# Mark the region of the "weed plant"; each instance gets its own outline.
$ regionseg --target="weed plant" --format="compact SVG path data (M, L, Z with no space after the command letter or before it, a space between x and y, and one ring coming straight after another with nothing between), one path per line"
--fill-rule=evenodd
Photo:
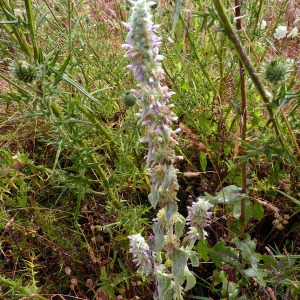
M193 201L208 201L211 212L207 214L206 239L201 238L193 245L188 237L192 229L174 224L175 234L170 240L176 252L167 252L164 237L154 251L155 259L160 266L159 297L155 292L155 274L137 272L128 236L140 236L146 244L153 233L158 239L168 233L151 227L163 205L159 196L150 206L147 195L154 192L153 182L144 159L148 152L147 144L139 142L147 133L136 117L141 99L131 93L136 84L121 47L128 35L121 22L128 22L132 12L128 1L36 0L0 1L0 258L0 299L148 299L173 299L166 287L173 286L169 278L187 289L178 291L174 299L288 299L299 299L299 195L299 65L299 28L297 12L300 8L296 1L206 1L158 1L150 10L154 24L162 24L156 33L161 37L160 54L166 58L160 63L165 74L160 83L176 93L172 97L173 111L179 118L171 120L178 136L173 148L174 155L184 159L174 161L172 178L178 179L177 208L182 222L186 217L190 227L194 224L191 215ZM175 273L183 267L176 260L184 261L184 277ZM190 249L189 255L180 259L184 249Z

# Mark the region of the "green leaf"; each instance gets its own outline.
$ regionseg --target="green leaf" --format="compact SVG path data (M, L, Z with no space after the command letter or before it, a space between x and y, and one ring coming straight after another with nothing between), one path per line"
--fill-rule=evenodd
M153 185L151 187L151 192L148 196L148 199L153 208L155 209L157 205L159 198L159 193L157 188Z
M300 201L293 197L280 190L277 190L277 192L278 192L286 197L295 203L295 204L300 205Z
M209 261L208 253L210 250L208 246L207 245L207 241L205 240L199 240L198 244L193 248L197 251L197 252L202 260L206 262Z
M231 281L227 281L227 283L224 282L222 288L222 295L225 297L228 293L228 300L236 300L238 298L239 292L239 284Z
M195 286L196 282L196 278L195 277L188 268L186 265L184 272L184 275L186 279L186 285L184 290L187 291L191 289Z
M191 263L193 267L198 267L199 265L199 257L197 252L195 251L191 251L190 253L190 257Z
M101 103L94 97L88 92L80 85L76 82L69 78L66 74L62 74L61 77L61 79L70 84L78 90L93 102L98 105L102 107Z
M223 263L229 263L234 266L238 265L239 254L237 250L231 247L226 246L225 242L223 241L219 241L215 246L211 248L210 254L211 260L215 263L217 267L221 268Z
M245 275L252 278L253 277L254 277L258 280L260 285L262 286L266 286L266 281L265 283L264 276L265 278L267 274L262 270L260 269L256 266L257 267L252 267L244 271Z
M173 263L172 272L175 282L182 284L184 279L184 274L185 268L187 265L187 254L183 251L179 249L175 249L175 250L171 256L171 259Z
M249 199L245 199L245 223L247 224L250 219L251 219L252 215L253 208L253 204ZM233 208L233 216L238 220L240 219L241 213L241 203L239 202L235 204Z
M230 185L226 187L225 187L215 196L213 196L207 193L205 193L205 196L208 201L214 205L219 204L230 204L235 203L239 201L245 197L245 194L241 192L243 190L235 185Z
M223 271L220 271L216 269L213 272L214 279L213 282L213 286L216 286L221 283L225 280L227 280L227 276L226 272L222 270Z
M262 205L262 204L259 203L255 201L253 208L252 216L257 220L261 220L264 215L264 209Z
M172 296L173 294L170 288L171 284L171 278L167 275L169 274L164 273L164 270L160 270L158 274L157 275L158 290L159 294L159 299L161 299L168 300L168 299L172 300L173 297Z
M175 233L178 239L179 238L183 235L183 234L185 226L185 218L181 215L179 215L179 219L175 224Z
M178 210L177 202L173 203L170 201L168 201L166 208L166 212L165 214L167 223L170 224L172 224L172 219L174 215Z
M179 18L181 6L182 4L182 0L176 0L175 2L175 6L173 15L172 30L172 34L174 34L174 31L175 29Z
M155 251L161 251L162 248L164 243L164 236L161 229L162 225L160 221L153 223L153 231L155 235Z
M203 172L206 172L207 164L207 162L206 153L202 151L200 153L200 164Z

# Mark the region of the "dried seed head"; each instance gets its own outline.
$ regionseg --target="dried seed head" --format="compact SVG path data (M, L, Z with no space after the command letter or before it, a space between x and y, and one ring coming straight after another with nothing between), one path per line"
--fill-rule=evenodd
M69 275L71 274L71 270L70 267L65 267L65 272L68 276Z
M92 288L93 286L93 281L91 279L87 279L86 281L86 285L88 288Z

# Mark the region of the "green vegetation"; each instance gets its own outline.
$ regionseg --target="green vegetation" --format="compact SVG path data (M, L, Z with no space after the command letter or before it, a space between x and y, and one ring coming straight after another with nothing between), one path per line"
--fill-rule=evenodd
M152 224L161 206L154 210L148 200L152 183L144 158L147 154L147 143L140 142L145 136L145 128L138 122L139 100L130 90L138 88L133 74L126 66L130 63L120 45L125 43L127 32L121 21L128 21L131 11L129 1L37 0L0 0L0 286L0 299L153 299L153 274L140 274L134 261L128 237L139 234L147 240L153 233ZM165 1L161 0L151 8L154 24L162 24L156 33L161 37L160 54L165 57L161 64L166 76L161 82L176 93L170 99L178 119L173 121L173 129L182 128L173 151L184 159L175 161L178 183L178 211L185 219L189 214L191 205L197 198L211 202L206 239L202 238L190 249L188 263L190 273L186 272L183 287L196 285L184 293L184 299L298 299L300 295L300 232L300 134L299 113L300 97L298 55L298 11L300 7L295 1L245 0L239 10L239 1ZM178 219L175 232L184 247L189 245L189 227L180 225ZM168 253L160 256L165 275L171 273L171 260L181 258L176 251L172 259ZM166 293L169 282L166 278Z

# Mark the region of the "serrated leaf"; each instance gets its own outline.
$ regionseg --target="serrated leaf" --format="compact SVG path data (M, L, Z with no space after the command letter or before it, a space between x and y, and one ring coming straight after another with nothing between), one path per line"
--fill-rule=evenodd
M255 242L251 240L251 237L247 234L243 240L241 240L237 237L234 238L234 241L237 246L242 252L242 254L243 260L249 263L253 266L257 266L258 262L262 259L262 255L259 253L255 252L256 248L256 246Z
M194 247L194 248L197 252L202 260L206 262L209 260L208 253L210 250L208 246L207 245L207 241L205 240L199 240L198 244Z
M243 190L235 185L231 185L224 188L215 196L213 196L207 193L205 193L205 197L208 201L214 205L219 204L231 204L235 203L239 201L245 197L245 194L241 192Z
M262 270L257 267L254 267L247 269L244 271L245 275L252 278L253 277L254 277L258 280L260 285L262 286L266 286L266 284L264 280L264 276L265 278L267 274Z
M217 266L217 267L221 268L223 262L227 262L234 266L238 265L239 254L237 250L231 247L227 246L226 245L224 241L220 241L213 247L212 247L210 252L209 253L212 260Z

